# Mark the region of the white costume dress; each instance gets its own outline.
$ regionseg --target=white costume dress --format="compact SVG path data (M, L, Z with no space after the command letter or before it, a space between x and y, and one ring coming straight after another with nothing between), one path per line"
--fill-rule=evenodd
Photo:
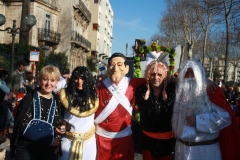
M82 117L80 118L73 115L72 114L65 110L64 117L64 119L68 121L71 125L71 131L76 132L84 133L88 131L92 126L94 122L94 114L91 115L87 117ZM95 160L96 156L96 142L95 135L89 139L83 142L83 155L82 159L85 160ZM68 160L70 154L72 143L68 138L64 137L62 139L62 153L63 155L58 159L63 160Z
M196 127L190 127L185 121L184 126L184 127L181 135L177 135L177 137L180 137L183 141L194 142L199 142L212 140L218 138L219 132L222 129L227 126L231 124L231 119L228 112L221 108L217 106L213 103L209 102L211 107L211 112L201 113L197 115L196 116ZM176 142L175 151L175 160L221 160L221 154L218 142L213 144L207 145L189 146L185 145L177 140ZM183 118L181 112L174 112L173 117L173 121L183 121ZM185 110L181 111L184 112L188 112Z
M59 157L60 160L76 160L74 159L83 160L95 160L96 158L96 142L95 133L94 116L97 109L98 108L99 100L97 99L94 107L91 102L90 105L90 110L88 110L84 112L79 112L79 109L77 108L72 107L70 111L68 109L69 103L66 97L65 89L61 89L60 92L60 98L61 102L65 109L64 112L64 119L71 125L71 129L70 132L66 132L66 136L63 136L61 140L62 152L62 156Z

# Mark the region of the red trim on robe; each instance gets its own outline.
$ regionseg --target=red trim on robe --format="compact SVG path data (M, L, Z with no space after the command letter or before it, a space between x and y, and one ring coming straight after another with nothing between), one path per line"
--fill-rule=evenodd
M232 120L232 121L231 125L221 130L219 136L219 141L221 150L222 160L240 160L240 132L238 128L237 122L235 118L235 115L226 99L226 98L221 88L216 85L216 90L213 94L213 92L208 92L209 99L215 104L220 107L226 110L229 114Z

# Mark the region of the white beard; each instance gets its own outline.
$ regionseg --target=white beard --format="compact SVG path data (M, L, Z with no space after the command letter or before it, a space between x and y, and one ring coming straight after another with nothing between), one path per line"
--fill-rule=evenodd
M182 129L184 128L186 115L187 116L191 115L195 115L208 112L210 107L209 106L210 102L207 95L206 91L204 92L198 90L200 90L198 86L195 78L185 78L180 85L178 90L176 94L176 100L174 106L174 110L172 122L173 122L173 130L176 137L178 138L180 137L182 133Z
M192 97L193 99L196 93L196 90L197 86L195 78L186 78L182 83L182 95L180 95L182 98L183 99L186 101L192 100L191 99Z

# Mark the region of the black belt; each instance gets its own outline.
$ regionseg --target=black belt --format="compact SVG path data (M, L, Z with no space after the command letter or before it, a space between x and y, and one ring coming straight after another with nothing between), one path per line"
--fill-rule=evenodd
M218 142L218 138L215 139L206 141L195 142L185 141L181 139L177 140L187 146L195 146L204 145L208 145L213 144Z

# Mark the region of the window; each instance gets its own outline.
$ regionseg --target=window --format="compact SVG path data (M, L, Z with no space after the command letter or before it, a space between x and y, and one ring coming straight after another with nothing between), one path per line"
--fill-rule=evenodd
M94 0L94 3L98 3L98 0Z
M45 29L50 29L50 23L51 19L50 21L50 15L46 14L45 21Z
M50 15L46 14L45 21L45 37L48 38L49 38L50 34L50 21L51 23Z

